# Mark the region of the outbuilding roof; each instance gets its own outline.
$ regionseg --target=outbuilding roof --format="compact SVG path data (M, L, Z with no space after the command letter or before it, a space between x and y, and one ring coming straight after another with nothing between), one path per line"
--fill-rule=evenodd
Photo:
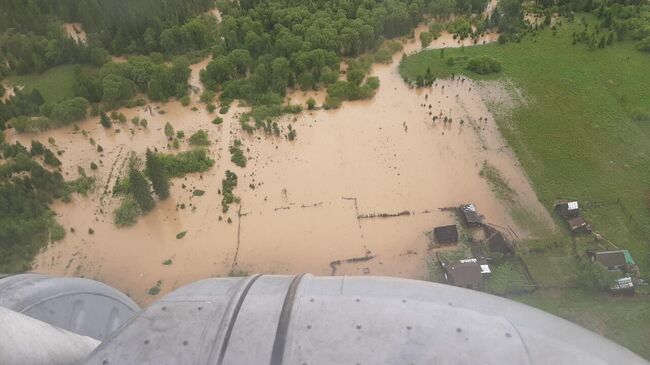
M597 261L606 267L615 267L624 266L626 263L626 259L625 255L623 251L606 251L602 252L597 252L595 256L596 261Z
M466 287L467 286L478 286L481 281L481 269L480 265L476 262L459 262L450 265L447 270L448 278L450 283L454 285Z

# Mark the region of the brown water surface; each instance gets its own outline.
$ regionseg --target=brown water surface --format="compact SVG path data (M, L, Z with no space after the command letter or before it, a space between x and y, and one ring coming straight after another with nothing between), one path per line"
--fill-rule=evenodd
M412 90L402 80L397 71L399 53L391 65L375 65L370 73L379 77L382 85L372 100L345 103L338 111L316 110L281 118L278 122L285 130L290 123L297 131L297 140L241 132L237 116L248 109L234 103L221 126L211 125L212 115L196 100L201 88L197 75L209 60L192 66L191 82L197 89L189 108L174 102L121 110L130 119L135 116L148 119L148 128L136 127L130 121L106 131L95 116L78 125L88 136L67 127L37 135L9 135L9 140L18 140L27 145L32 137L46 143L49 137L55 138L55 150L62 150L63 172L68 180L76 177L78 165L97 178L97 190L87 197L75 197L72 203L56 203L53 207L65 228L74 228L63 241L49 245L35 260L34 270L54 275L83 276L103 281L129 294L142 305L157 298L146 293L160 279L163 294L192 281L212 276L224 276L234 272L392 275L426 280L429 239L425 233L439 225L454 224L456 216L438 209L473 202L488 222L502 227L520 238L530 235L525 228L517 225L511 214L511 207L496 198L485 179L478 175L485 160L497 167L517 194L517 202L550 226L548 214L538 201L512 151L507 147L481 97L480 86L462 77L439 81L430 88ZM112 213L120 201L109 194L117 177L123 174L130 151L142 156L147 147L168 150L163 128L167 121L187 136L200 129L207 130L211 140L210 152L216 163L210 171L173 180L171 196L131 228L119 229L113 225ZM221 181L228 168L240 177L235 194L241 198L241 205L232 205L228 214L221 213ZM228 146L237 138L242 140L249 162L244 170L231 164ZM311 95L321 105L326 91L290 94L291 101L303 103ZM445 33L429 47L449 47L463 45ZM363 214L395 213L409 211L410 216L358 219ZM330 263L357 257L373 257L367 261ZM406 43L405 53L417 50L420 42ZM205 190L205 196L194 197L193 189ZM90 138L105 149L99 154ZM100 165L96 172L89 169L91 161ZM183 239L175 239L180 231L188 231ZM494 35L486 35L485 41L495 40ZM171 258L172 265L161 264ZM190 148L183 142L181 150Z

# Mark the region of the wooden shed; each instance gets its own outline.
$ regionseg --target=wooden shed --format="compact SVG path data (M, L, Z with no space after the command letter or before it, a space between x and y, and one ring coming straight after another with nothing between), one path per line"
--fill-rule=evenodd
M446 245L451 244L456 244L458 241L458 231L456 225L450 225L446 226L435 227L433 231L434 242L438 244L442 244Z
M462 287L474 289L478 289L481 283L481 266L476 262L459 262L444 266L445 276L449 284Z
M476 208L474 204L464 204L459 207L459 211L463 219L468 226L479 226L483 223L482 218L478 213Z
M492 227L488 226L484 226L485 233L486 237L485 242L488 246L491 252L497 252L509 255L514 255L515 252L513 243L500 231Z

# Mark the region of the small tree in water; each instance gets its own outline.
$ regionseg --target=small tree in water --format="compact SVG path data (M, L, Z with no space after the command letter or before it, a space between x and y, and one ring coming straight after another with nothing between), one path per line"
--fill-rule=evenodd
M129 179L131 192L135 200L143 213L145 213L153 209L155 202L152 196L151 189L147 180L142 173L142 172L137 169L135 160L131 160L129 170Z
M110 128L112 127L112 123L109 117L105 112L101 112L100 117L100 124L105 128Z
M174 129L170 123L168 121L165 125L164 130L164 132L168 139L170 140L173 138L174 134Z
M158 157L149 149L147 149L146 154L146 171L149 178L152 184L155 193L162 201L170 196L169 190L169 179Z

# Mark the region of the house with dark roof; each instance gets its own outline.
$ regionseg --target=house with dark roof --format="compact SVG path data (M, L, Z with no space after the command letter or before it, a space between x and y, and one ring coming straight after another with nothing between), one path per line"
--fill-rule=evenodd
M554 209L567 223L572 232L591 232L592 229L590 224L582 217L578 202L576 201L560 201L555 204Z
M483 222L482 217L478 213L476 208L474 204L464 204L459 207L459 211L465 223L469 226L480 226Z
M473 262L459 262L443 266L444 274L449 284L461 287L475 289L479 289L481 282L481 265L475 261Z
M515 252L513 243L500 231L488 225L484 225L484 230L486 238L484 242L488 245L490 251L502 253L508 255L514 255Z
M592 260L601 264L611 271L623 269L627 262L625 253L622 249L617 251L608 251L596 252L592 254Z
M456 225L449 225L445 226L435 227L433 231L434 242L438 244L448 245L449 244L456 244L458 241L458 231Z

